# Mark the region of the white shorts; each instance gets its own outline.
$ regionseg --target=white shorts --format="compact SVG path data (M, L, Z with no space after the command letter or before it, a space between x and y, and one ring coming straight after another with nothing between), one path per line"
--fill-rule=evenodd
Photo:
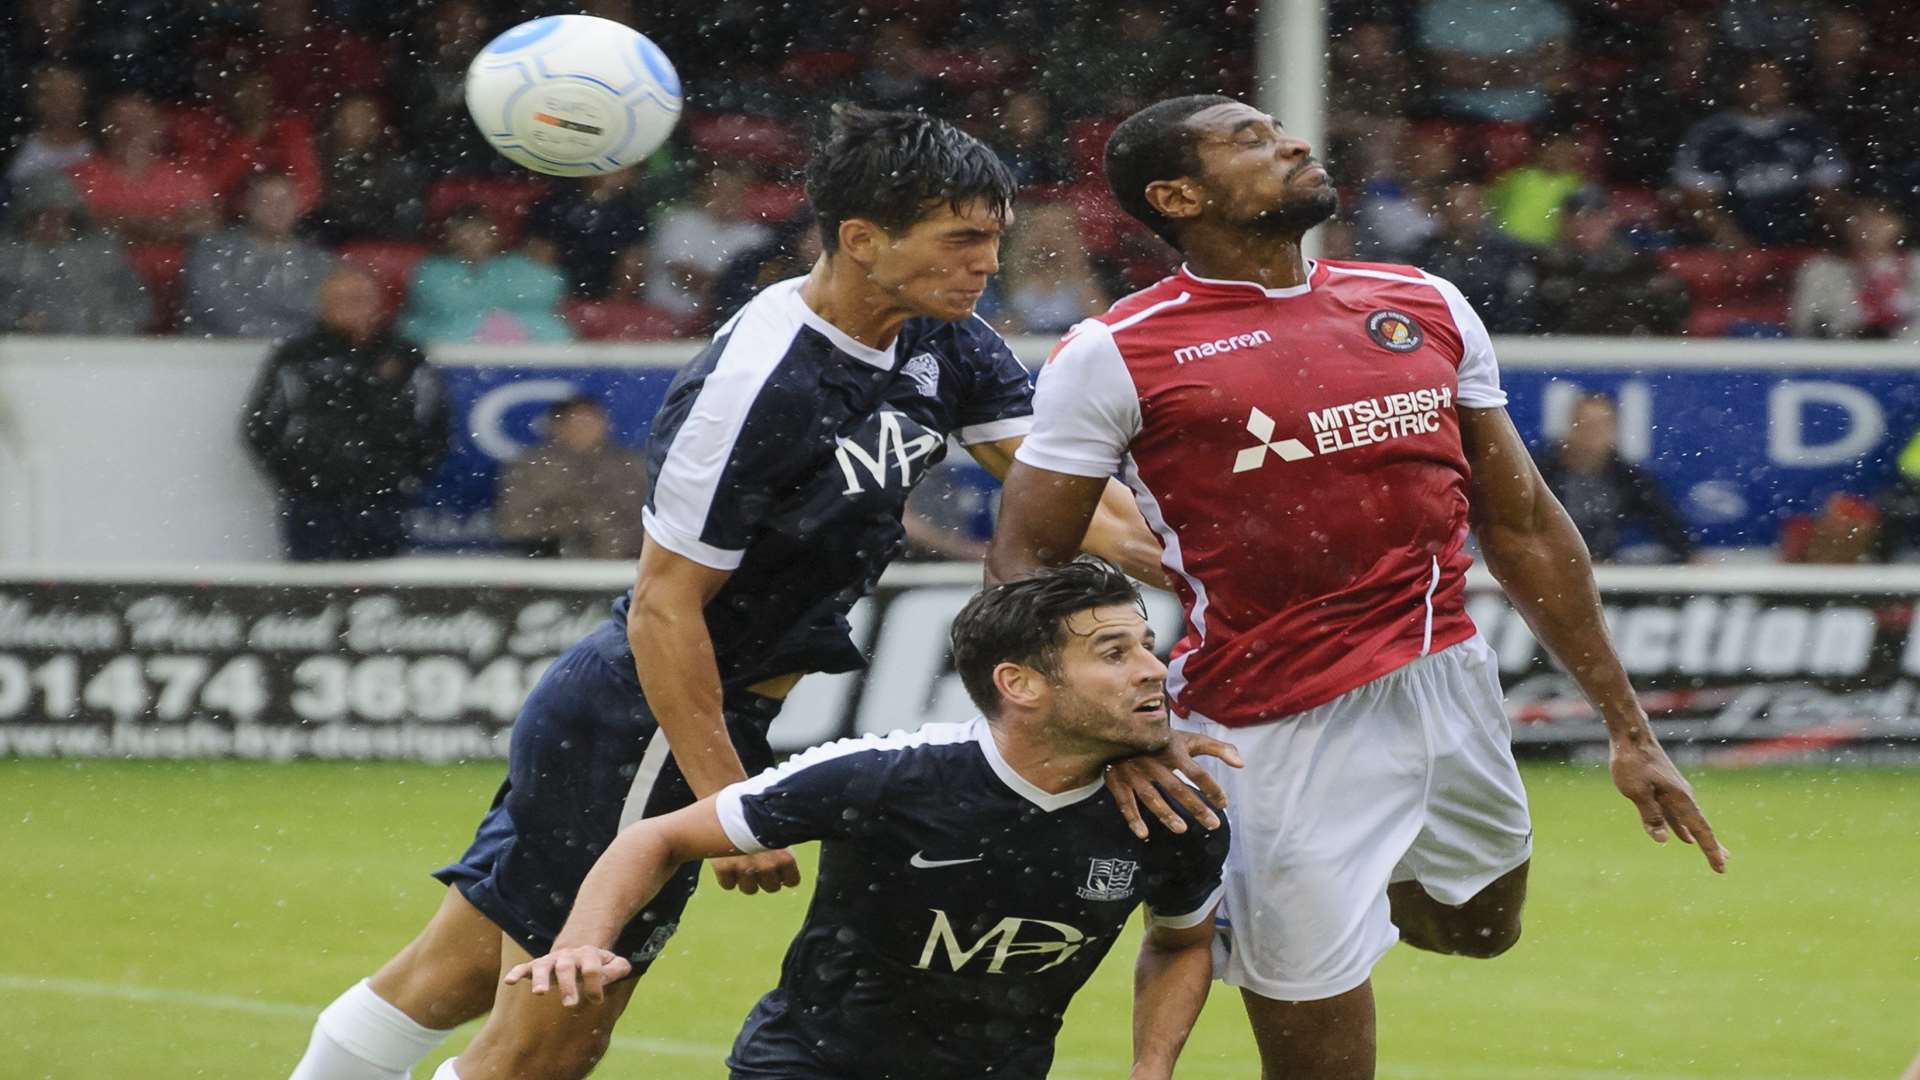
M1215 954L1215 976L1265 997L1285 1001L1321 1000L1357 988L1398 937L1385 891L1390 882L1414 880L1442 904L1459 905L1531 857L1531 830L1525 793L1516 767L1493 651L1478 636L1409 664L1322 705L1280 721L1232 729L1193 715L1175 726L1233 743L1246 764L1238 770L1201 758L1226 789L1232 835Z

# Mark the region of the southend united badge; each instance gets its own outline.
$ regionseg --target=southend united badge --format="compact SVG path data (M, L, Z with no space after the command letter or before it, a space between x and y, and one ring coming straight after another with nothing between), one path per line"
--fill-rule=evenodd
M1420 347L1424 340L1424 334L1412 317L1402 312L1389 309L1375 310L1367 317L1366 326L1368 334L1377 345L1394 352L1410 352Z

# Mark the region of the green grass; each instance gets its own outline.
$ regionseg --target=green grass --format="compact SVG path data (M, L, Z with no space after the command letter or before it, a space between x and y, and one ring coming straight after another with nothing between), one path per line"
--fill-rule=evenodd
M1530 767L1538 846L1525 941L1504 959L1474 963L1396 950L1378 970L1382 1077L1421 1080L1622 1077L1731 1080L1892 1079L1920 1048L1920 772L1800 769L1700 774L1696 784L1735 858L1731 875L1715 879L1692 849L1653 847L1600 771ZM402 945L435 907L441 890L424 873L459 850L498 777L498 767L0 762L0 1076L78 1078L282 1077L305 1045L312 1013ZM706 886L666 956L642 985L601 1076L723 1077L718 1054L755 998L772 983L780 955L805 906L802 894L742 898ZM1056 1076L1086 1078L1125 1075L1131 944L1121 945L1076 1002L1061 1041ZM1253 1077L1255 1060L1235 996L1216 992L1182 1063L1184 1077Z

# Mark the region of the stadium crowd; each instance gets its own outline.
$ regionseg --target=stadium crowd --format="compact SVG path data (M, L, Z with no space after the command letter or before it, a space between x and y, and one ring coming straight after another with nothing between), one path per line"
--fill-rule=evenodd
M676 61L693 97L673 142L638 169L585 181L553 181L520 170L489 150L466 115L461 89L466 63L496 32L548 8L515 0L21 0L0 17L0 84L16 87L0 128L0 332L193 335L327 340L322 286L343 276L373 283L396 342L634 340L706 333L760 287L803 271L819 253L797 178L824 99L926 109L953 119L1000 150L1025 189L984 313L1005 332L1053 335L1170 270L1171 252L1117 210L1101 180L1100 153L1116 119L1158 96L1184 92L1250 93L1256 5L1054 0L874 0L860 7L586 0L581 9L646 29ZM1906 240L1920 197L1920 63L1913 59L1920 9L1900 0L1334 0L1326 156L1343 191L1343 213L1321 233L1328 256L1415 263L1457 282L1495 333L1920 339L1920 266ZM1565 498L1598 521L1637 518L1664 558L1686 558L1693 544L1651 479L1576 437L1542 451ZM1875 530L1861 554L1915 545L1915 498L1829 505L1788 536L1789 556L1847 558L1848 547L1806 539ZM928 557L977 557L988 495L964 485L925 500L916 545ZM536 548L573 550L605 541L529 533Z
M758 285L807 262L797 170L823 97L936 110L999 147L1028 190L987 314L1008 331L1052 334L1168 269L1169 253L1117 212L1099 180L1098 155L1114 120L1154 97L1178 91L1249 91L1255 5L1227 2L1196 9L1146 0L1099 6L1062 0L885 0L856 7L588 0L583 9L645 28L675 57L694 96L675 142L635 174L558 184L518 171L485 147L465 115L460 86L467 61L493 34L546 6L483 0L377 4L362 0L21 0L5 18L0 81L19 90L0 125L6 204L0 323L17 331L285 336L312 321L319 282L339 264L361 267L385 285L406 333L433 340L635 339L705 331ZM1905 236L1920 199L1920 135L1904 120L1920 106L1920 67L1911 59L1920 10L1898 0L1342 0L1333 4L1328 157L1345 194L1346 213L1325 235L1328 255L1419 263L1459 282L1496 332L1888 337L1920 335L1920 280Z

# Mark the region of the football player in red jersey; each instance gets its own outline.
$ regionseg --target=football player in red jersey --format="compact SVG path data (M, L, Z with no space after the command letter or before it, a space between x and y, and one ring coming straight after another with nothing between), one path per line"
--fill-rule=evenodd
M1654 840L1697 843L1716 872L1727 858L1687 783L1658 744L1609 640L1585 544L1540 477L1506 413L1493 348L1479 319L1454 285L1413 267L1304 259L1300 238L1337 209L1337 194L1310 147L1261 111L1226 97L1196 96L1155 103L1118 126L1105 149L1107 178L1120 204L1186 256L1178 272L1072 329L1040 374L1033 430L1008 477L987 573L996 581L1073 558L1109 475L1122 476L1163 541L1163 563L1188 613L1167 679L1178 727L1233 742L1246 767L1222 776L1234 835L1215 976L1241 988L1268 1077L1344 1080L1374 1076L1375 1024L1370 969L1398 937L1432 952L1494 957L1518 940L1532 836L1493 656L1463 606L1469 535L1537 637L1575 678L1608 728L1613 778Z

